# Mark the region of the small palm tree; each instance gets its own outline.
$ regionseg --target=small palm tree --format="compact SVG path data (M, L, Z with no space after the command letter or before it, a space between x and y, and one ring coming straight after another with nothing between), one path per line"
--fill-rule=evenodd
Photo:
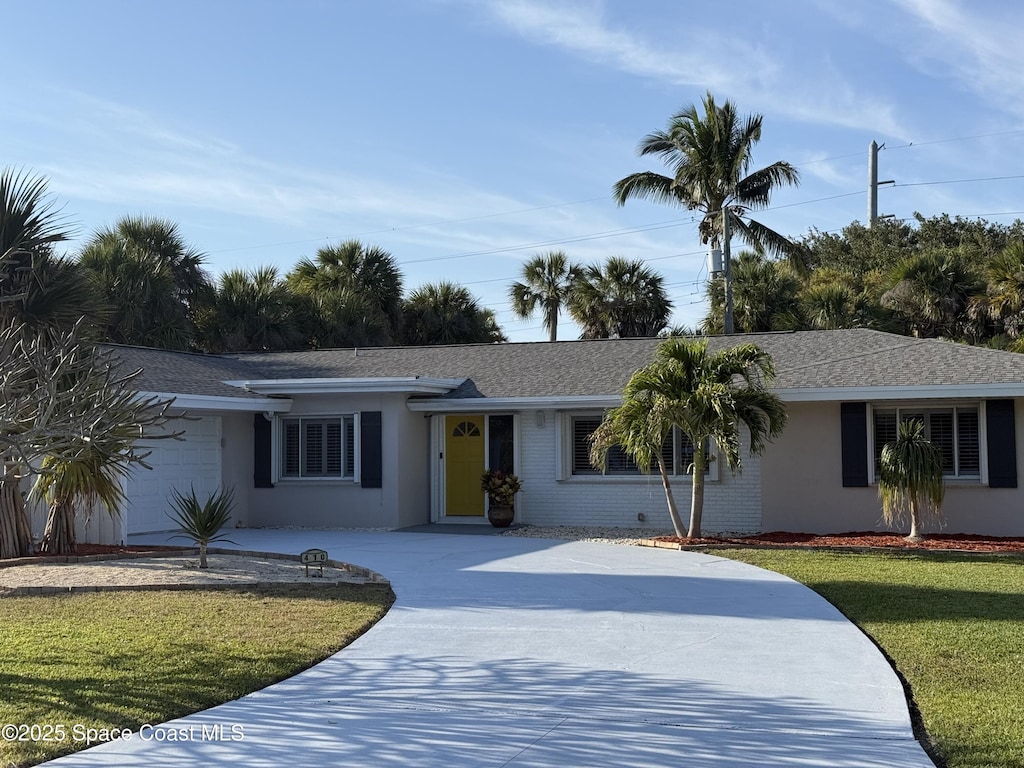
M539 255L523 265L522 282L515 282L510 289L512 311L518 318L525 319L532 317L538 306L543 310L543 326L549 333L549 341L557 341L557 328L559 312L568 302L572 291L582 272L579 266L568 261L565 253L561 251L551 251L546 254Z
M924 538L920 531L922 515L929 514L939 518L944 492L942 457L938 448L925 437L924 424L919 420L908 420L900 423L896 441L883 446L880 459L879 493L882 502L883 518L889 526L901 521L904 512L909 512L911 530L906 539L913 542L920 541Z
M200 547L200 568L208 568L207 555L208 543L216 541L225 541L235 544L221 531L229 521L234 507L233 489L220 490L211 495L204 504L199 502L193 488L187 496L172 488L172 503L175 509L170 516L179 525L180 535L172 538L188 538Z
M78 454L71 458L45 457L34 487L34 493L45 497L50 506L39 551L49 554L69 554L74 552L76 544L75 523L76 508L83 502L90 513L98 501L112 515L118 515L125 498L122 483L130 465L116 461L111 461L102 448L95 444L86 444Z
M724 454L729 468L734 472L740 469L740 424L748 428L750 455L760 454L770 439L782 433L787 417L782 401L766 389L775 374L770 355L755 345L743 344L711 354L707 349L707 341L671 338L661 344L652 363L634 373L624 391L622 405L609 411L592 440L592 460L601 459L611 445L619 443L643 471L648 471L653 460L657 458L674 527L681 537L682 527L673 501L666 468L660 456L662 446L673 425L688 436L694 446L691 509L688 537L699 537L701 533L704 492L704 476L709 458L703 447L713 441Z

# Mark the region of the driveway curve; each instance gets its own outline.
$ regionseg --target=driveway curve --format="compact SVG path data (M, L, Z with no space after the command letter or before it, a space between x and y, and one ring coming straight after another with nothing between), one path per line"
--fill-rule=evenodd
M825 600L786 577L711 555L592 543L476 535L244 529L231 534L241 549L293 553L319 546L335 558L371 568L391 579L398 599L386 617L349 647L306 672L243 698L169 723L145 739L113 742L51 762L60 766L402 766L567 766L609 767L834 766L931 768L933 764L913 737L903 690L896 676L874 645Z

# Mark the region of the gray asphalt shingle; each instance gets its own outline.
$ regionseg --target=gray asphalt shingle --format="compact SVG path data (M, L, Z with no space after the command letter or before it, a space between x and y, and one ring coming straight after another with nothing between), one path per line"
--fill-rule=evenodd
M325 378L422 377L467 379L450 397L557 397L617 395L635 370L652 360L660 339L615 339L610 340L317 350L213 356L128 347L114 347L127 364L144 368L139 387L151 391L243 397L254 396L220 382L230 380ZM759 345L772 356L778 373L776 389L931 385L1018 384L1024 382L1024 355L935 340L923 340L864 329L746 334L708 339L711 351L744 341Z

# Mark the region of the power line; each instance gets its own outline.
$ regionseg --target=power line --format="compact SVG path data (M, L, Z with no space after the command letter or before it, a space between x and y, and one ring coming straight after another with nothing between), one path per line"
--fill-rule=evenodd
M1008 180L1023 179L1024 175L1011 175L1009 176L999 176L980 178L935 181L927 182L903 183L894 182L891 186L900 187L930 186L934 185L951 184L968 183L988 181Z

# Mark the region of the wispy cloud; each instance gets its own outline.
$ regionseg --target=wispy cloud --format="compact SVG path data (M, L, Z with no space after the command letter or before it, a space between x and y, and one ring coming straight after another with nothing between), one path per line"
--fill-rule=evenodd
M1024 50L1019 43L1019 18L1005 17L998 8L986 5L982 14L975 5L967 6L953 0L897 0L898 4L929 33L918 50L920 68L933 74L937 62L958 80L962 87L981 96L995 109L1008 111L1019 117L1024 115L1024 85L1019 76L1024 67Z
M485 7L495 21L532 42L557 47L598 64L671 85L692 86L723 92L763 109L811 124L824 124L863 129L867 121L873 129L892 136L907 136L894 107L872 94L857 92L840 74L829 67L811 69L787 64L782 57L754 40L748 40L705 27L692 27L669 48L637 32L612 26L598 2L552 2L548 0L502 0Z

